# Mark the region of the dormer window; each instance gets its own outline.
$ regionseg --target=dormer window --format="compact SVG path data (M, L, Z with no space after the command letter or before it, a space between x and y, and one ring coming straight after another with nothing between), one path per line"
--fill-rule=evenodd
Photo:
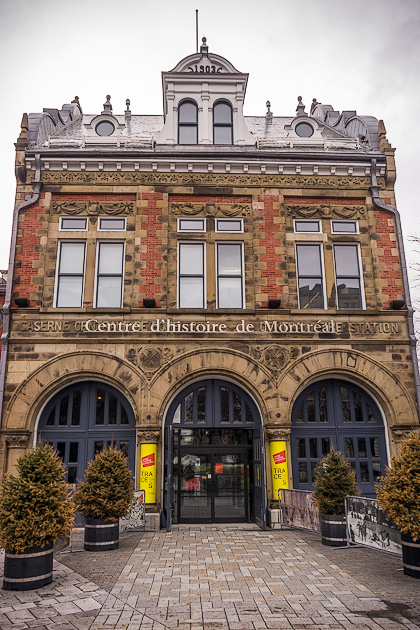
M115 129L114 125L111 121L107 120L103 120L98 123L95 128L96 133L100 136L110 136L114 133Z
M179 105L178 112L178 143L186 145L197 144L198 142L198 109L197 104L193 101L184 101Z
M233 144L233 125L232 106L226 102L217 102L213 108L213 144Z
M314 127L310 124L307 122L299 122L295 127L295 132L299 137L306 138L313 136L314 132Z

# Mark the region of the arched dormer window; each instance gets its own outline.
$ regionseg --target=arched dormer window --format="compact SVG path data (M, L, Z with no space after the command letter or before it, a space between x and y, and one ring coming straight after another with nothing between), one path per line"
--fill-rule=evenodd
M233 144L233 122L232 107L230 103L224 101L215 103L213 109L213 144Z
M198 109L197 104L193 101L184 101L179 105L178 112L178 143L186 145L198 143Z

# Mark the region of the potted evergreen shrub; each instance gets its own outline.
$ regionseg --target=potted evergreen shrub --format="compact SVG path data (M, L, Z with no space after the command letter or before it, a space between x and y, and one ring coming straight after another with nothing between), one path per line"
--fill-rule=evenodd
M377 499L380 507L386 511L388 517L393 520L401 532L401 536L404 573L413 577L420 578L420 433L414 431L402 444L399 456L392 458L392 466L387 468L386 475L380 479L377 489Z
M355 472L351 466L345 459L341 452L331 449L330 453L321 460L315 469L314 499L320 513L322 544L330 546L347 546L345 511L345 499L346 495L356 496L360 494L357 489Z
M133 502L133 488L132 475L127 458L112 445L99 453L91 460L85 473L85 478L79 485L74 496L78 510L86 519L85 525L84 548L91 551L105 551L119 548L119 518L127 515Z
M70 489L65 480L65 469L59 457L50 444L40 444L36 447L27 451L17 461L17 475L8 474L0 492L0 546L5 549L5 557L3 589L8 590L28 590L42 587L52 581L53 557L54 542L61 537L69 535L74 521L74 503L70 496Z

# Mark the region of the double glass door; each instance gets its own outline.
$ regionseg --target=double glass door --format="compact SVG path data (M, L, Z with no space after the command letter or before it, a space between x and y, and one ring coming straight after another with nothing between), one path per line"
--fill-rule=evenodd
M178 464L175 468L175 509L178 514L178 522L247 522L249 517L249 507L248 503L250 480L248 449L228 449L219 451L190 448L180 448Z

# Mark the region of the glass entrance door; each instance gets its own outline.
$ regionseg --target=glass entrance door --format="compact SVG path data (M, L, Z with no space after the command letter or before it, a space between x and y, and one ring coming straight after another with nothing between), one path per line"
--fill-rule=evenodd
M189 449L180 449L180 461L178 469L178 482L174 484L178 491L177 512L179 516L179 522L248 522L249 512L248 500L250 485L248 450L244 449L224 452L206 452Z

